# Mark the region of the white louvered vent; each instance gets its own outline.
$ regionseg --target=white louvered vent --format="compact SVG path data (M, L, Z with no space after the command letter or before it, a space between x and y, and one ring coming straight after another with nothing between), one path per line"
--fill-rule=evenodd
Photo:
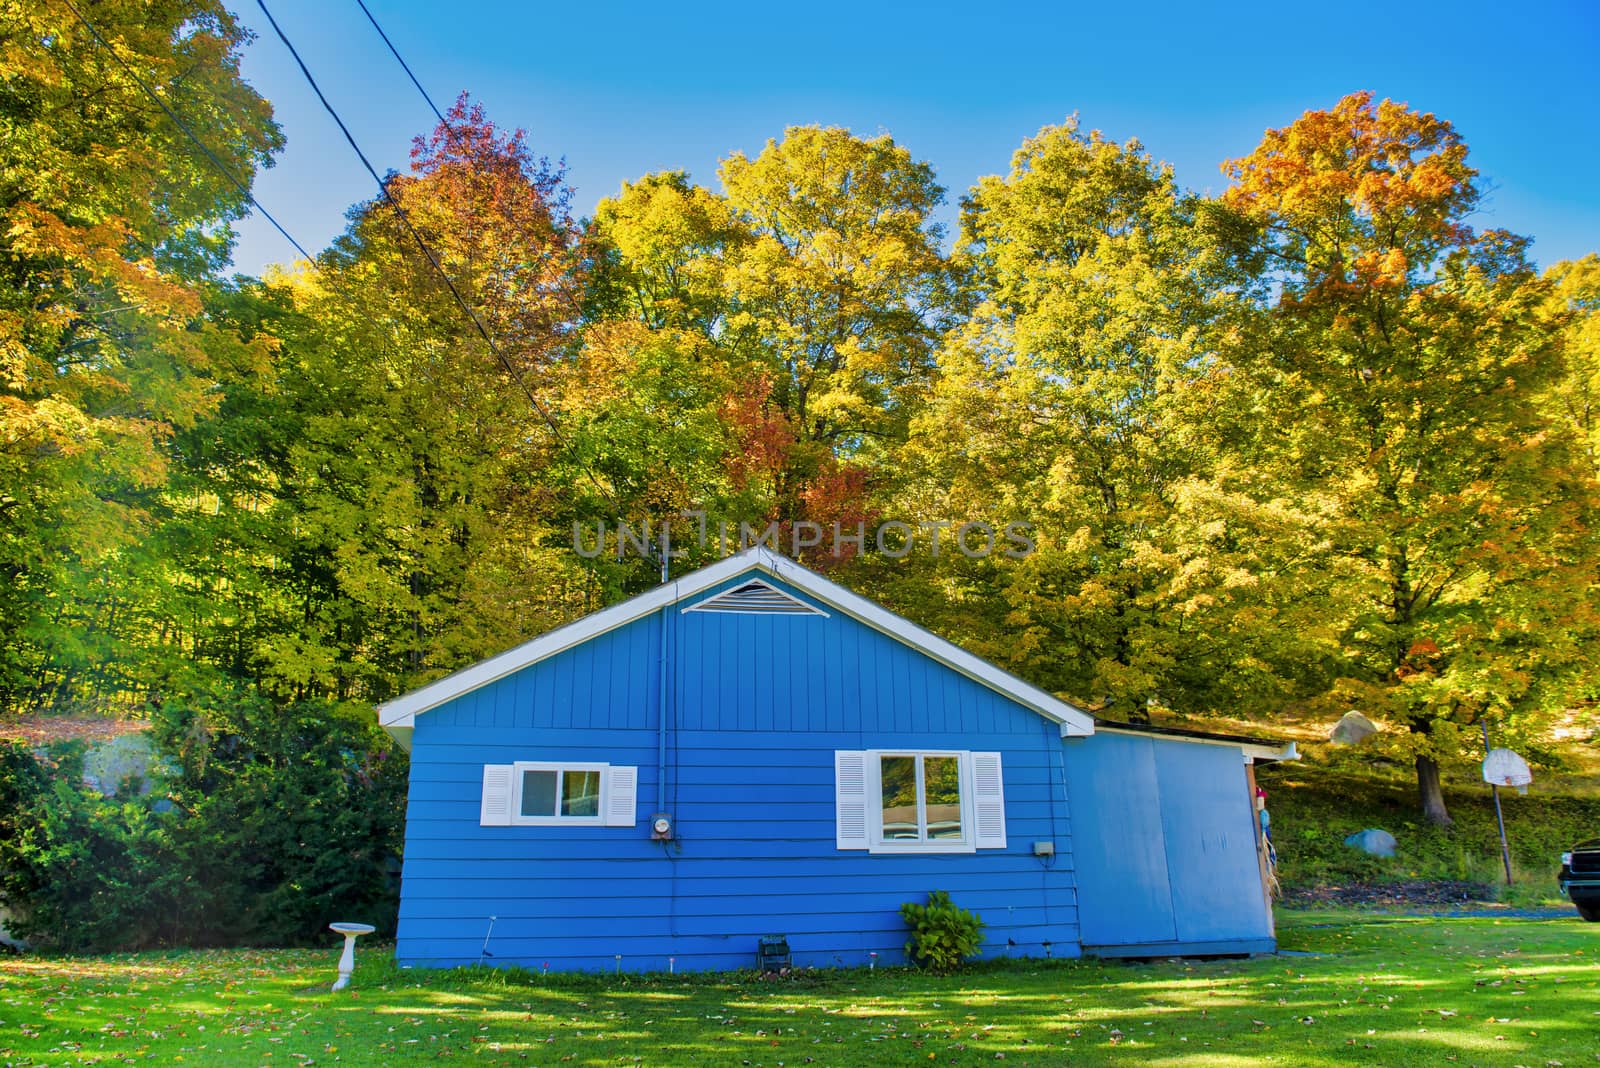
M761 614L825 615L828 614L760 580L753 580L694 604L684 611Z

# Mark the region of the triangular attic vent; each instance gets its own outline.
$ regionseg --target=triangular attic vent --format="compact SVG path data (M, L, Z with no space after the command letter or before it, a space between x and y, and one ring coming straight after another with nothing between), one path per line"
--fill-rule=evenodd
M827 615L828 614L760 580L752 580L692 605L683 611L761 614Z

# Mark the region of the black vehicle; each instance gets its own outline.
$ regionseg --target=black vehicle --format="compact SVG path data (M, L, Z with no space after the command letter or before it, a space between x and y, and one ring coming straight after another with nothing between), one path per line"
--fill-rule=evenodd
M1561 855L1562 867L1558 877L1560 888L1573 902L1581 916L1587 921L1600 922L1600 838L1579 842L1571 851Z

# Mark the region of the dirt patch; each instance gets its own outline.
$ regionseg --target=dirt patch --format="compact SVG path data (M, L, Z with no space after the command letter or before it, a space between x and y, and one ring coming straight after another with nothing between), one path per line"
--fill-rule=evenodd
M151 726L147 721L93 717L32 715L13 718L0 718L0 741L18 741L33 747L69 740L80 740L91 744L108 742L123 735L145 731Z
M1289 889L1283 895L1282 904L1289 907L1367 906L1397 908L1411 908L1449 906L1488 907L1494 904L1494 890L1486 884L1464 881L1434 880L1411 880L1389 883L1367 884L1361 883L1335 884Z

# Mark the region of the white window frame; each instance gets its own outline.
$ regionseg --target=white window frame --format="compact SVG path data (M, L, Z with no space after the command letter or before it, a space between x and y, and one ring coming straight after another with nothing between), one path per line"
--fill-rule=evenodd
M868 836L870 853L927 853L956 854L977 852L972 759L970 751L897 748L866 751ZM922 777L922 758L932 757L957 758L962 838L924 839L887 839L883 837L882 760L886 757L905 757L918 758L918 815L919 833L926 834L926 803Z
M607 763L548 761L519 761L512 764L513 770L510 809L510 824L524 826L546 826L605 825L611 786L611 766ZM558 809L561 796L561 783L566 772L599 772L599 780L596 815L591 816L567 816L558 814L547 816L526 816L521 814L524 773L529 771L551 771L559 773L556 794Z

